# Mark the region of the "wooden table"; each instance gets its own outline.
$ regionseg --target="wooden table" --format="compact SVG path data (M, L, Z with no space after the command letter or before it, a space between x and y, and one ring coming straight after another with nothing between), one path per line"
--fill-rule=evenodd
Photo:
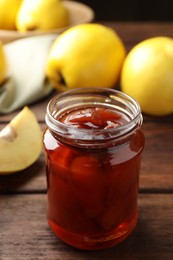
M39 259L44 260L73 259L125 259L129 260L144 259L173 259L173 116L161 118L154 118L145 116L143 128L146 139L146 144L141 168L139 198L138 202L139 206L139 220L136 228L129 238L112 249L88 252L74 249L60 241L52 232L49 228L46 219L46 182L44 160L43 152L36 164L21 172L10 176L0 176L0 260L35 260ZM160 35L173 36L173 24L141 23L113 23L106 23L115 29L122 38L125 43L128 50L140 41L150 37ZM30 107L36 115L43 130L45 126L44 119L46 106L49 98L31 106ZM15 112L8 115L0 116L0 129L17 113Z

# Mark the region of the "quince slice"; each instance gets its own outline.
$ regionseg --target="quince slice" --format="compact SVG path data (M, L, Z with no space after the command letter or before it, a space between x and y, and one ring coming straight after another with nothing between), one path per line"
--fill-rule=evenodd
M4 174L16 172L24 169L28 167L34 163L39 157L42 150L42 133L38 122L34 114L28 107L24 107L22 111L17 114L10 122L7 126L0 131L0 174Z

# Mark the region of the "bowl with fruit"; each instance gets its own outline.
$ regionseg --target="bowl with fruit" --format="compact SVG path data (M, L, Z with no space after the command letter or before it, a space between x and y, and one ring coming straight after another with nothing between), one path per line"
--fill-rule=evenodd
M88 6L82 3L76 1L50 0L43 0L45 1L38 0L34 1L26 0L0 0L0 40L4 43L10 42L14 40L26 37L37 35L41 35L45 34L52 33L58 34L64 31L68 28L75 25L92 21L94 18L94 11Z

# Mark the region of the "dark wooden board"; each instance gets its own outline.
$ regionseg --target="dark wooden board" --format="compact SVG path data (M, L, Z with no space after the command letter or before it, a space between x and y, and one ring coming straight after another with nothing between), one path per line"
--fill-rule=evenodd
M144 121L143 129L146 141L145 146L144 152L142 158L141 166L140 183L140 191L147 191L168 192L173 191L173 150L173 121L163 122L165 123L157 122ZM46 184L45 161L45 157L43 151L40 157L35 164L23 171L15 174L4 176L0 176L0 193L3 192L24 192L46 192ZM41 124L42 130L45 128L45 124Z
M0 259L5 260L41 260L94 259L122 259L126 260L143 259L160 259L169 260L173 258L173 195L149 195L145 194L139 196L139 220L136 228L129 238L111 249L99 251L90 251L92 252L78 250L66 245L57 238L48 227L46 216L46 195L30 195L0 196L0 207L3 211L1 209L0 222L0 232L1 236L0 243Z

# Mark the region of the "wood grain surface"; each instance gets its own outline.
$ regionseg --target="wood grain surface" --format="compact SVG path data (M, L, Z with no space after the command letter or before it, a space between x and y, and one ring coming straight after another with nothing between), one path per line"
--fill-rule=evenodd
M46 195L16 195L0 196L1 213L0 222L1 231L0 248L0 259L7 260L24 260L38 260L81 259L124 259L128 260L141 259L167 259L171 260L173 257L173 229L171 228L173 225L173 195L163 194L144 194L139 196L139 220L135 230L133 232L126 240L112 249L90 252L75 249L65 244L56 237L48 227L46 219Z
M139 194L139 220L136 228L132 234L127 239L117 246L111 249L93 252L77 250L61 242L52 232L49 228L46 219L46 179L44 151L41 155L37 162L27 169L19 173L0 177L0 260L40 260L105 259L123 259L127 260L150 259L158 259L169 260L173 259L173 115L165 117L150 117L144 114L144 120L143 129L146 141L145 148L142 159L141 168ZM125 22L119 23L110 22L105 24L115 29L122 38L128 51L137 43L144 39L155 36L164 35L173 37L172 23L129 23ZM30 105L30 107L37 117L43 131L46 127L44 121L47 103L56 92L55 90L50 96L37 103ZM17 111L7 115L0 115L0 130L19 112Z

